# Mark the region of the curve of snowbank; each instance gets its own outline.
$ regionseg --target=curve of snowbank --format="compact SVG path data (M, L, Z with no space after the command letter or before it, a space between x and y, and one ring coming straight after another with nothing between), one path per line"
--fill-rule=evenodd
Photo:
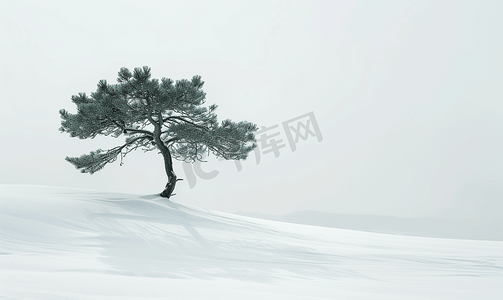
M148 196L107 193L65 188L34 186L0 185L0 298L47 299L58 297L73 299L140 299L426 299L492 299L503 298L503 242L455 240L398 236L275 222L222 213L179 204L154 195Z

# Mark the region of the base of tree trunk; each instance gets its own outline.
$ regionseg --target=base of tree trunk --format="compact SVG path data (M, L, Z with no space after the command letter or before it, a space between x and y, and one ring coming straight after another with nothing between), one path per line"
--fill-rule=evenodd
M168 192L166 188L164 191L159 194L161 195L159 196L164 197L169 199L171 197L171 193L169 193L169 190Z
M173 194L174 196L173 192L175 188L176 182L183 179L176 179L178 178L174 175L173 175L163 191L160 195L162 197L168 198L169 199Z

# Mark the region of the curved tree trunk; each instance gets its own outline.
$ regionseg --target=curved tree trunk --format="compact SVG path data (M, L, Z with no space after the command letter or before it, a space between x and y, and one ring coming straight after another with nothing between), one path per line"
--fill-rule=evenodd
M160 195L160 196L165 197L169 199L171 197L175 187L177 180L176 174L171 169L171 176L168 176L168 181L163 191ZM166 172L168 173L169 171L167 170Z
M173 166L171 154L168 148L162 141L160 138L160 129L156 128L154 131L154 140L163 157L166 174L168 178L168 181L165 188L159 196L165 197L169 199L172 195L173 191L174 191L177 180L177 176L173 170Z
M168 148L167 147L163 145L165 149L166 150L161 150L164 159L165 169L168 179L168 181L163 191L160 195L169 199L174 191L177 180L177 176L173 170L171 155Z

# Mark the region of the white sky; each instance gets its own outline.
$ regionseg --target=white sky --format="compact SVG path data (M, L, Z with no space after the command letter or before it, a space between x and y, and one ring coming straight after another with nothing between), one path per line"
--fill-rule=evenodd
M258 165L252 152L239 173L232 162L210 161L202 166L204 171L218 170L220 174L211 180L198 179L192 190L180 163L175 165L178 176L186 179L177 186L173 200L227 212L246 211L281 214L297 210L318 210L341 213L381 214L403 216L489 216L503 212L503 107L501 83L503 79L503 1L261 1L4 1L0 13L0 96L0 183L40 184L150 194L162 191L166 181L160 154L139 152L128 155L122 168L118 162L93 175L82 174L64 160L64 156L78 156L91 150L119 145L124 139L101 138L79 141L59 132L59 109L75 110L69 98L79 92L92 92L101 78L114 83L118 69L149 65L155 78L168 77L176 80L200 74L204 81L208 104L217 103L219 119L248 120L262 126L276 125L313 111L323 137L321 143L313 136L299 142L294 152L289 148L284 131L278 131L286 144L278 157L264 152Z

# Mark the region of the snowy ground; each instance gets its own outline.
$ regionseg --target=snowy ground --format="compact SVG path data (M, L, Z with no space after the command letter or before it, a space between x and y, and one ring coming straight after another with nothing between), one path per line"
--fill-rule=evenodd
M503 299L503 241L454 240L390 235L276 222L217 212L184 205L155 196L145 196L105 193L74 189L32 186L0 185L0 299L363 299Z

